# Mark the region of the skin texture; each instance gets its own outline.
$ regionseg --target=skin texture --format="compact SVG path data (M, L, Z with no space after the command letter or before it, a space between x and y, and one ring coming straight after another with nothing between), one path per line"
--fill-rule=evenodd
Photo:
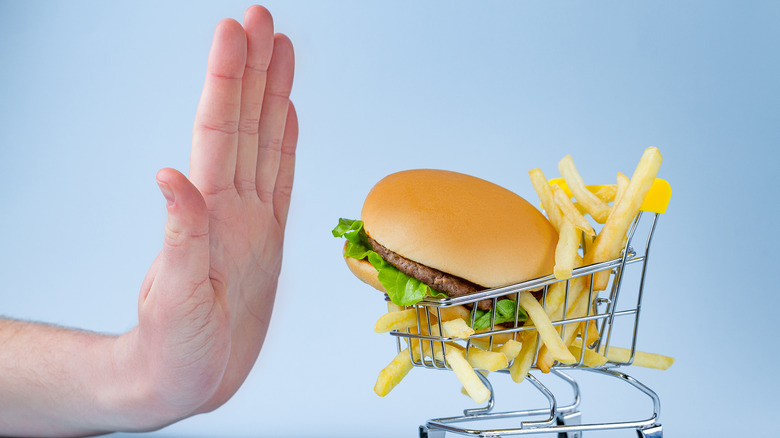
M143 280L138 302L139 324L121 336L107 336L33 323L0 319L0 435L47 436L93 435L107 432L154 430L194 414L212 411L227 401L240 387L257 359L269 326L282 260L283 238L292 188L298 129L297 115L289 98L293 80L294 54L289 38L274 32L271 14L260 5L247 9L243 25L227 18L217 25L209 57L205 82L194 125L189 178L174 169L160 169L156 178L168 210L162 249Z

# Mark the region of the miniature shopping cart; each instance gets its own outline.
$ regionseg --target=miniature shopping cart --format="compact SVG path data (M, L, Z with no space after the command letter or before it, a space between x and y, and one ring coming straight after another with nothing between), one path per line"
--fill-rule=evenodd
M575 269L570 279L558 280L551 275L517 284L487 290L464 297L441 299L428 298L416 304L418 319L416 328L393 331L399 353L408 350L414 366L436 370L451 370L445 345L459 344L467 356L472 345L486 345L488 350L508 336L514 340L536 336L533 326L527 326L516 317L515 321L498 325L492 320L487 330L478 332L465 339L431 335L444 333L441 314L449 307L464 306L471 308L482 300L492 300L492 309L496 308L498 299L515 296L524 291L533 291L545 304L547 294L555 283L565 283L564 314L570 305L569 285L579 277L593 276L605 270L610 273L609 286L603 292L594 291L590 280L587 315L553 322L563 331L580 329L578 342L588 341L587 347L608 358L607 362L594 368L586 363L586 348L581 348L575 364L554 363L545 378L554 379L570 390L554 392L542 383L537 364L540 343L537 339L531 370L524 379L543 396L547 406L531 409L494 412L495 393L486 373L476 373L490 392L490 398L485 406L463 411L463 415L428 420L419 430L420 438L443 438L446 433L484 437L498 437L557 432L559 437L579 437L586 431L625 429L635 429L641 438L662 438L662 427L659 421L661 399L650 388L618 369L634 362L637 352L637 335L651 241L660 216L665 211L671 196L671 188L666 181L657 178L631 226L621 256L615 259ZM579 409L581 399L580 384L568 374L570 370L584 370L626 385L630 392L637 391L652 400L652 412L646 417L631 420L584 423ZM430 352L438 350L440 354L412 354L413 350ZM498 374L510 374L511 362L509 368L498 370ZM609 350L620 351L621 355L611 354ZM471 312L473 325L476 312ZM550 182L562 184L560 180Z

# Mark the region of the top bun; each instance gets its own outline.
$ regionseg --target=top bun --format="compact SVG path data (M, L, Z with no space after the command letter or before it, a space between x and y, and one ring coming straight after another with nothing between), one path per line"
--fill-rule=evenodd
M558 235L550 223L534 206L518 195L502 187L479 178L450 171L426 169L401 171L385 177L374 186L366 198L361 215L366 233L379 243L394 252L416 262L489 288L504 286L551 274L554 266L554 256Z

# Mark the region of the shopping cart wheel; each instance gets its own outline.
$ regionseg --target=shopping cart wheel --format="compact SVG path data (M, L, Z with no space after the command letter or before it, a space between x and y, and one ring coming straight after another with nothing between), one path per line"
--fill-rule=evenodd
M638 429L637 431L639 438L662 438L663 434L662 427L659 423L658 425L652 425L648 427L642 429Z
M445 431L440 429L435 429L431 430L426 426L420 426L419 431L419 438L445 438Z
M566 425L581 425L581 412L577 411L571 411L573 412L559 413L556 419L557 425L561 426ZM562 432L558 433L558 438L581 438L583 434L579 431L574 431L572 432Z

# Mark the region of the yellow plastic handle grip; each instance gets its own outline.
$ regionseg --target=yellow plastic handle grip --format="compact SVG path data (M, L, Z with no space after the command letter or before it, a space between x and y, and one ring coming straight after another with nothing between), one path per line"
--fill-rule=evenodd
M653 183L643 203L639 210L656 213L665 213L670 201L672 191L669 183L665 180L660 178L656 178ZM551 185L555 184L561 187L567 195L571 198L573 195L567 185L563 178L554 178L549 181ZM587 185L586 187L592 192L596 192L601 189L605 185Z

